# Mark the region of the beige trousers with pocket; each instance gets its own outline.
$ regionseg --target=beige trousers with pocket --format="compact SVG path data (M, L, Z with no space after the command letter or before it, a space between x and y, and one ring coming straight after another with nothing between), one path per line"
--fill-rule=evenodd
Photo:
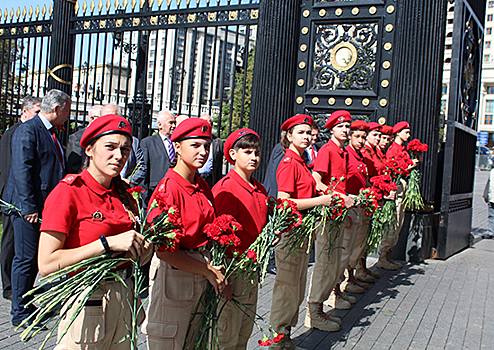
M405 215L405 209L403 203L405 194L407 187L407 183L404 179L400 179L400 182L397 187L396 198L397 220L397 226L396 230L391 230L386 234L385 232L381 241L379 254L380 258L384 258L389 251L398 243L400 233L404 222Z

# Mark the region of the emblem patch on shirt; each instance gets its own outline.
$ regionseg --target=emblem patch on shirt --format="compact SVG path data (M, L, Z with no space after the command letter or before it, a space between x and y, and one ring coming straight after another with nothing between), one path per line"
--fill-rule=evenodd
M290 157L286 157L282 160L285 162L288 162L292 159Z
M92 214L92 220L95 222L101 222L103 219L103 214L101 212L97 211L96 212Z

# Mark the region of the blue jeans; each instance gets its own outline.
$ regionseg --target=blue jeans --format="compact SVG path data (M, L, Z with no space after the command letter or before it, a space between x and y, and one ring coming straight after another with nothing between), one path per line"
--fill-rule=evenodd
M488 202L488 233L490 236L494 236L494 203L492 202Z

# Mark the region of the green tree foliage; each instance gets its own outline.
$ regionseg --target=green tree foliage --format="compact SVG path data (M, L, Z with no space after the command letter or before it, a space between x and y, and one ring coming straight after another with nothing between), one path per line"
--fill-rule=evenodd
M231 131L237 130L244 127L248 126L250 114L251 99L255 52L255 46L248 52L247 71L245 75L245 89L244 88L244 74L245 70L243 65L237 67L235 75L235 86L233 94L233 112L231 113L231 108L230 104L231 98L231 91L228 96L228 102L222 105L222 112L220 132L220 136L223 140L228 136L230 123L230 113L231 115ZM218 125L218 116L214 116L215 125ZM243 106L243 119L242 116L242 104ZM243 97L244 93L245 90L245 97Z

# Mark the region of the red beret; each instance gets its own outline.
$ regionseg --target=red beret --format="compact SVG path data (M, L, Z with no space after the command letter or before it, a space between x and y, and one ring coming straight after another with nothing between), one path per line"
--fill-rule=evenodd
M188 118L180 123L175 129L172 134L170 138L172 142L177 142L185 139L194 138L205 138L212 139L212 127L207 121L200 118Z
M327 129L331 129L336 125L345 122L351 122L351 113L345 110L339 110L332 113L326 122L325 126Z
M94 140L102 136L110 134L117 133L123 134L129 136L132 142L132 129L129 122L121 116L110 114L98 118L91 123L86 129L83 134L81 138L80 144L84 149L90 143Z
M387 125L383 125L382 128L382 133L387 135L391 135L393 132L393 127Z
M239 139L243 137L251 134L256 136L260 140L259 136L256 132L252 130L247 128L243 128L235 131L230 134L227 138L224 145L224 155L226 159L229 163L234 164L234 160L230 158L229 151Z
M351 128L352 130L369 131L369 128L367 123L363 120L356 120L351 123Z
M393 128L393 133L396 133L404 129L410 129L410 126L408 122L404 121L399 121L401 122L396 123Z
M381 132L382 130L382 125L376 122L370 122L369 124L368 122L369 130L370 131L376 131Z
M298 114L294 116L285 121L282 125L281 128L284 132L295 126L299 124L307 124L311 126L311 128L314 124L314 121L312 117L308 115L302 114Z

